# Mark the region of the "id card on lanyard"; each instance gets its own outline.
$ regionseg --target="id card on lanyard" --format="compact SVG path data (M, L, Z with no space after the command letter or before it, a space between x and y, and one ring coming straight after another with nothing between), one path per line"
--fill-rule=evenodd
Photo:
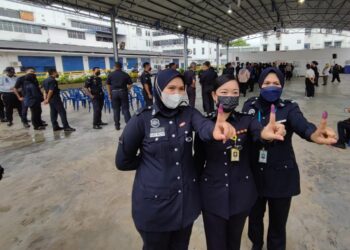
M264 146L259 152L259 163L263 163L266 164L267 162L267 158L268 154L267 150L265 150ZM258 120L261 125L261 113L259 109L258 116Z

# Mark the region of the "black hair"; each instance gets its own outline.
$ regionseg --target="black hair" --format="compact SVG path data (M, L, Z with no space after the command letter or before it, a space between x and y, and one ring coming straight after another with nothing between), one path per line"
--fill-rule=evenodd
M7 72L15 72L15 71L14 67L6 67L4 71Z
M212 66L211 65L209 61L206 61L202 64L208 67Z
M308 63L306 66L307 69L310 69L311 67L310 63L309 65Z
M225 66L225 68L227 68L231 65L233 64L231 63L226 63Z
M143 64L143 68L144 68L149 65L151 64L148 62L144 62Z
M171 63L169 63L169 68L170 68L175 65L177 65L173 62Z
M91 70L95 71L97 69L101 69L98 67L93 67L93 69Z
M53 68L52 68L48 70L48 73L51 77L52 74L57 72L57 70Z
M122 68L122 64L120 62L116 62L115 65L115 66L117 69L121 69Z
M228 82L233 80L236 81L237 81L235 77L232 75L228 74L224 74L222 75L217 78L216 79L213 85L213 91L215 91L223 85Z

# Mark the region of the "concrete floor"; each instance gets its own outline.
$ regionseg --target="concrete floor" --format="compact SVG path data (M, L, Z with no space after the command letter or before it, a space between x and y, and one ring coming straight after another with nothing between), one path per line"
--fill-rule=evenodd
M6 170L4 178L0 183L0 250L29 249L110 250L132 250L141 249L141 240L134 227L131 217L131 188L135 172L120 172L115 169L114 160L119 132L114 130L112 114L103 114L103 120L110 124L99 132L92 129L92 113L82 109L78 112L69 107L68 118L72 126L77 128L77 132L70 134L59 132L53 133L50 126L44 133L23 129L16 114L15 125L9 129L5 124L0 124L0 163ZM302 186L302 194L293 199L288 225L288 249L305 250L341 250L350 249L350 195L349 191L350 175L349 164L350 158L348 150L342 150L326 146L320 146L305 142L295 135L294 146L301 172ZM336 129L336 121L346 119L349 115L344 113L343 108L349 105L350 75L342 75L343 82L339 85L320 86L316 92L316 98L309 100L303 99L304 91L303 79L295 79L286 85L284 97L296 100L309 120L318 123L323 110L329 111L329 125ZM191 239L190 249L205 250L205 242L202 219L196 221ZM242 249L246 250L250 247L245 228L242 239ZM49 122L49 110L45 105L43 119ZM198 95L197 108L201 109L200 95Z

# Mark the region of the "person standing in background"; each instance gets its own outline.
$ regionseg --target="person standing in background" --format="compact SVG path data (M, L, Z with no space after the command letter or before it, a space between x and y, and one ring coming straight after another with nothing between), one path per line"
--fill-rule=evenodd
M332 78L332 82L333 84L336 78L339 84L340 82L341 84L340 75L339 77L340 72L340 68L338 64L336 64L333 66L332 73L333 77Z
M306 67L307 69L305 75L306 94L306 98L314 97L315 87L314 88L315 78L315 74L313 69L312 69L310 64L307 64Z
M203 71L200 76L200 82L202 89L203 108L206 113L207 117L211 117L214 113L214 101L212 95L213 85L215 81L218 76L214 69L211 65L209 61L207 61L203 63L202 67Z
M195 107L196 91L196 73L195 71L196 67L196 63L192 62L188 70L184 72L184 79L185 83L190 106L194 108Z
M242 93L244 97L246 96L246 92L248 87L248 82L250 78L250 73L248 69L247 68L243 68L241 69L240 70L238 76L239 85L240 93Z
M143 86L143 93L146 104L146 106L151 106L153 103L153 89L152 84L150 70L151 72L151 67L149 62L145 62L143 65L143 68L144 70L140 78L142 86Z
M318 66L318 62L316 61L312 61L311 67L314 72L315 76L314 81L314 86L318 87L319 73L317 66Z
M330 72L330 67L328 63L327 63L324 68L322 72L323 78L323 84L322 84L323 86L327 85L328 81L328 79Z

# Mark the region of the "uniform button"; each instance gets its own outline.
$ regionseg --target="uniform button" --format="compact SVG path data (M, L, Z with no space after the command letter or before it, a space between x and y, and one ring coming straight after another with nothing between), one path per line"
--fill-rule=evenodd
M246 179L249 179L249 176L246 176Z
M227 166L227 162L225 162L224 165Z
M205 178L204 181L207 181L207 178Z
M185 134L188 134L188 131L185 131Z
M179 176L176 178L179 180L182 178Z
M226 184L226 187L229 187L229 184Z
M158 141L159 139L160 138L155 138L155 141Z
M265 117L262 117L262 119L265 119Z
M284 166L287 170L288 166L287 165Z
M193 182L196 182L196 179L193 179Z
M224 155L226 155L227 154L225 150Z
M226 172L225 174L226 178L228 175Z
M169 121L169 124L173 124L173 121Z
M175 138L175 134L172 134L172 137Z
M174 151L177 152L178 150L178 148L174 148Z
M179 162L176 162L176 165L179 165Z
M263 171L263 168L260 168L261 171Z
M155 195L154 198L158 198L158 195Z
M183 191L179 190L178 189L178 193L181 193Z

